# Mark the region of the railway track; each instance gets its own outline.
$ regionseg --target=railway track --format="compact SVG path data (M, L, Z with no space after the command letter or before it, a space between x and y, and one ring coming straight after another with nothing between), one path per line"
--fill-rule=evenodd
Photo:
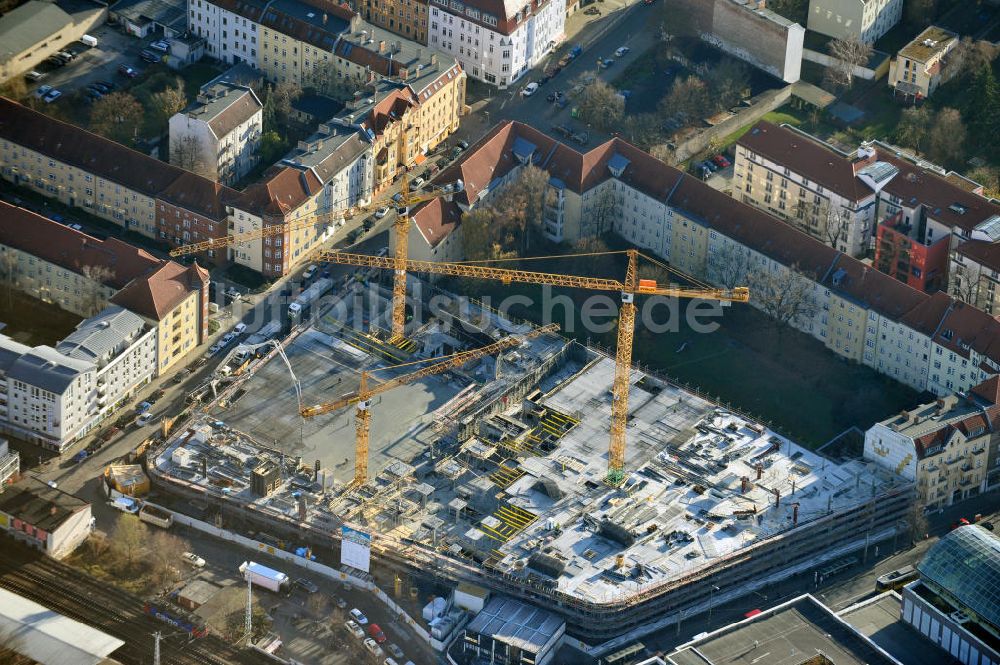
M234 664L256 665L275 662L259 652L238 649L214 636L192 640L186 633L144 614L142 600L131 594L90 577L77 570L36 553L28 548L6 540L0 542L4 554L0 558L0 586L71 618L92 626L126 642L112 655L123 663L141 665L151 663L153 648L153 632L161 632L161 662L167 664L227 665Z

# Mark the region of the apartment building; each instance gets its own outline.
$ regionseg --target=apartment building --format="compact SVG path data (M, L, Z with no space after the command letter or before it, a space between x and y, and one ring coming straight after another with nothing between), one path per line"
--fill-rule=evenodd
M49 556L58 559L68 556L89 536L93 527L93 521L90 504L85 501L31 476L22 479L10 486L0 497L0 528L10 537L37 549Z
M667 0L671 12L687 17L692 30L704 41L749 64L788 83L794 83L800 79L805 32L803 27L768 9L765 0L744 0L740 2L729 0Z
M256 66L258 61L258 29L266 7L269 3L265 0L187 0L188 28L190 32L206 40L205 51L210 57L229 64L244 62Z
M895 97L911 103L918 102L930 96L942 81L947 80L947 56L960 44L959 36L955 33L936 26L932 26L927 28L912 41L900 50L890 62L888 84L893 90Z
M9 449L9 442L5 439L0 439L0 494L5 490L6 486L16 481L20 473L20 456L18 451Z
M1000 302L997 285L1000 280L1000 215L989 219L972 230L971 239L957 246L951 253L949 275L949 292L956 297L994 316L1000 314Z
M186 267L171 261L165 261L156 270L140 279L135 280L111 297L111 303L120 306L141 317L150 327L155 329L156 365L156 374L163 374L179 363L208 337L209 273L196 263Z
M800 136L791 130L760 121L737 142L734 162L735 176L732 194L742 201L778 217L827 244L854 257L864 257L869 250L874 233L877 192L893 175L893 168L877 161L873 150L864 149L852 156L818 143L806 136Z
M100 240L22 208L0 201L0 270L10 276L12 287L36 298L56 305L81 317L89 317L99 311L116 291L159 265L160 260L147 252L112 237Z
M947 269L949 258L950 244L948 235L932 240L923 240L921 228L905 221L902 212L898 212L884 220L878 226L876 232L874 265L878 270L896 278L916 289L930 293L946 287L948 278Z
M977 495L986 490L990 449L1000 427L1000 404L988 403L976 394L977 386L970 395L949 395L887 419L872 426L865 434L864 457L881 467L916 484L919 507L929 509L943 508Z
M431 55L427 69L420 70L419 75L402 82L378 81L349 103L330 123L360 134L370 140L374 160L371 164L375 194L385 189L403 172L422 163L427 153L433 150L458 129L465 106L466 73L456 64L440 67L436 55Z
M904 0L810 0L807 29L838 39L853 36L859 37L863 42L874 43L901 20Z
M72 207L78 207L129 230L176 245L191 240L208 239L226 234L228 213L226 206L239 197L239 193L209 180L8 100L0 97L0 176L17 185L25 186Z
M64 356L89 363L96 367L95 398L98 407L97 414L100 418L119 407L130 399L138 389L148 383L157 375L156 353L156 331L139 316L113 304L92 317L81 322L74 332L55 345L55 350Z
M368 22L420 44L427 45L428 20L429 0L365 0L360 6L361 13Z
M564 37L566 13L564 3L557 0L516 0L512 2L503 2L496 0L431 0L429 12L428 46L453 56L465 71L474 78L503 89L515 83L531 68L540 62Z
M697 277L722 286L751 285L751 304L762 308L771 291L800 287L806 304L789 323L816 338L838 355L869 366L916 389L946 395L965 390L1000 373L1000 321L941 292L928 296L774 217L715 190L698 179L682 173L617 138L582 154L521 123L500 123L458 161L439 173L434 182L441 185L462 177L466 187L450 205L418 206L409 242L413 257L461 259L461 214L500 195L526 162L548 171L554 200L545 213L546 233L558 232L567 243L595 234L605 213L613 230L627 241Z
M263 105L250 87L224 82L217 82L202 88L195 102L169 119L169 150L171 164L222 183L232 185L256 166L263 126Z

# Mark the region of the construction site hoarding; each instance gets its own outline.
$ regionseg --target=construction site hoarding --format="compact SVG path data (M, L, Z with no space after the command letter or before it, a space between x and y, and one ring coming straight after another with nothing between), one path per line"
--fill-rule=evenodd
M342 526L341 565L346 565L366 573L370 573L371 536L370 534L355 530L347 526Z

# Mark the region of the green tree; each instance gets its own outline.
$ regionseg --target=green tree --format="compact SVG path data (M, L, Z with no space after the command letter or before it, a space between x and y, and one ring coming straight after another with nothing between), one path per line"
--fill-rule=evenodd
M288 147L285 140L275 131L267 131L261 136L260 151L261 159L263 163L272 163L278 160L286 151Z
M156 116L157 122L163 129L167 126L171 117L182 110L187 106L187 97L184 88L183 81L178 77L173 86L169 86L162 91L152 95L151 99L153 111Z
M91 129L97 133L116 141L123 143L130 144L134 142L144 118L144 109L137 99L130 94L122 92L114 92L94 102L91 110L90 119Z
M469 211L462 216L461 227L463 249L465 260L479 260L492 257L495 250L492 236L491 227L495 221L493 211L487 205Z
M970 130L984 142L993 142L995 138L994 134L1000 130L1000 90L991 66L984 63L976 74L967 97L967 117Z
M992 198L1000 198L1000 167L994 166L982 166L974 169L967 174L969 178L983 186L985 195Z
M897 125L896 140L903 145L912 148L919 154L929 131L932 121L932 115L926 106L907 108L903 110L900 120Z

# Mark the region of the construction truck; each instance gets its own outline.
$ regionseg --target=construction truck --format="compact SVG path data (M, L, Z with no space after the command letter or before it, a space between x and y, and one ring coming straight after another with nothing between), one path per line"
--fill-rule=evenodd
M170 513L150 504L144 503L139 511L139 519L150 524L166 529L170 528L173 523L173 515Z
M307 313L312 304L333 287L334 281L329 278L323 278L318 280L311 286L300 294L289 306L289 317L293 324L299 322Z

